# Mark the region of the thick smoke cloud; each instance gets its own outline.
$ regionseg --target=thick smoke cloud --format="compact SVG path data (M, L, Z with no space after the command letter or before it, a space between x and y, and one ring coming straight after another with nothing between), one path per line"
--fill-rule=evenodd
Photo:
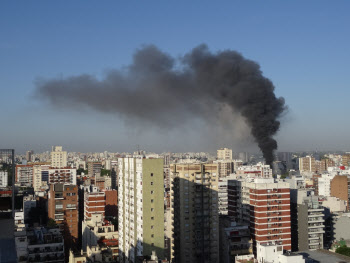
M273 152L277 147L277 143L273 138L280 126L279 118L285 109L284 99L275 97L274 86L271 81L263 76L258 64L250 60L245 59L242 55L234 51L228 50L212 53L208 49L206 45L200 45L180 58L176 59L161 51L156 46L147 46L138 50L134 55L132 64L126 69L111 71L101 80L89 75L84 75L38 82L36 91L38 95L48 99L54 105L67 107L86 106L101 112L116 113L125 118L146 122L163 127L177 127L180 122L190 122L194 119L200 119L210 124L217 125L217 121L220 120L220 125L225 126L225 119L221 118L221 113L228 108L234 114L240 114L245 120L251 131L268 164L273 162Z

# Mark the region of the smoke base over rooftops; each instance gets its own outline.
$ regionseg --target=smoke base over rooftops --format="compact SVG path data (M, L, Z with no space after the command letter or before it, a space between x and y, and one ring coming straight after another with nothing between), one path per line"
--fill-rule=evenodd
M36 95L48 99L53 105L71 108L79 106L86 106L100 112L115 113L130 121L151 124L159 127L176 128L183 123L190 123L194 120L200 120L222 130L233 131L229 128L235 125L233 116L242 117L263 154L267 164L273 163L273 153L277 148L277 142L273 137L279 129L280 125L279 119L286 108L283 97L277 98L274 92L274 86L271 81L263 76L259 65L255 62L244 58L239 52L228 50L211 53L205 44L196 47L180 58L176 59L152 45L143 47L135 52L132 64L125 70L114 70L107 73L104 79L100 80L93 76L87 75L74 76L63 79L42 80L37 82Z

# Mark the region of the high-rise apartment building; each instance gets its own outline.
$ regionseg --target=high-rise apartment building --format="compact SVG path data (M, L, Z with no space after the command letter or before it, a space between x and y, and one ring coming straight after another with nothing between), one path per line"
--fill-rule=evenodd
M273 172L270 166L264 164L260 162L258 164L254 165L246 165L237 167L237 169L235 169L236 174L244 178L272 178L273 174Z
M228 180L233 179L234 179L233 176L229 176L227 177L218 179L218 211L220 215L228 215Z
M218 164L194 164L180 164L172 165L171 168L173 177L172 196L174 219L174 245L173 249L174 257L174 262L219 262L219 224L218 201Z
M49 173L50 165L48 164L34 164L33 167L33 185L34 191L39 191L42 186L47 186L49 182Z
M62 168L67 167L67 152L62 150L62 146L54 146L52 147L51 156L51 167L58 168Z
M292 247L294 251L303 251L312 250L323 249L323 237L325 225L324 224L324 207L320 206L318 200L318 196L307 196L302 201L297 204L292 204L293 207L292 212Z
M335 162L331 159L323 159L319 161L316 161L315 166L316 164L316 170L318 173L322 173L328 170L329 167L333 167L335 166Z
M137 258L143 256L150 256L154 250L159 258L164 258L164 200L163 159L148 159L140 157L128 157L118 159L119 174L118 187L118 220L120 258L120 262L136 262Z
M32 157L33 151L31 150L29 151L27 151L26 154L26 158L27 162L31 162L32 161Z
M299 158L299 168L300 172L315 172L316 170L316 162L315 158L310 156L306 156L306 157Z
M102 164L101 162L89 162L88 165L88 174L89 178L93 180L93 183L95 183L97 178L99 178L101 176Z
M65 244L67 244L68 248L74 244L75 244L78 238L78 187L75 185L51 184L48 196L48 217L54 220L64 232Z
M29 187L33 186L33 165L18 165L20 164L16 165L16 171L15 182L20 185Z
M92 219L90 218L95 214L101 214L103 219L104 219L105 215L105 208L106 204L105 197L105 192L95 191L96 192L85 193L84 198L84 220Z
M63 184L69 184L76 185L76 169L74 168L65 167L59 168L54 168L50 167L48 172L49 172L48 184L56 184L58 183Z
M219 148L221 149L217 150L217 159L220 160L232 160L232 149L224 148Z
M218 160L214 162L218 164L218 174L220 178L223 178L228 176L232 173L234 172L234 164L233 160Z
M290 206L290 191L289 184L283 182L275 183L273 178L269 179L256 178L253 182L249 182L234 180L229 180L228 185L228 198L229 208L228 215L232 217L235 221L250 225L250 231L253 242L254 253L256 253L256 248L257 244L266 244L270 242L275 242L275 244L282 245L284 250L291 250L291 229Z

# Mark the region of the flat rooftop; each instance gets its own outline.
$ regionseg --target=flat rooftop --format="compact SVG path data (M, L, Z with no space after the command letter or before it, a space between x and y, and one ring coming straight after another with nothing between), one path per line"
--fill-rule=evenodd
M345 256L335 253L325 250L317 250L313 251L307 251L295 252L300 255L303 255L304 258L306 263L335 263L346 262L350 262L350 257Z

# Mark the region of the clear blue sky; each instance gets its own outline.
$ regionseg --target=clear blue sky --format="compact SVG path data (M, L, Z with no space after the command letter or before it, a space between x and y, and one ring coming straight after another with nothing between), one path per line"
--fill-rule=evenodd
M102 76L106 70L125 66L130 63L133 52L144 44L155 44L163 50L175 56L183 54L200 43L206 43L212 51L223 49L234 49L260 64L265 76L269 77L275 85L277 95L285 97L290 110L284 120L278 138L280 150L320 150L333 149L350 150L348 109L350 76L350 1L152 1L2 1L0 3L0 87L1 91L0 118L1 123L0 138L0 148L13 147L20 152L31 149L37 151L48 150L50 145L63 145L67 150L86 151L123 151L134 150L137 144L146 149L159 151L166 150L171 151L212 150L193 139L183 139L183 143L168 139L169 134L156 135L152 133L133 131L116 117L83 111L70 112L65 110L59 111L32 97L36 79L75 75L85 73Z

